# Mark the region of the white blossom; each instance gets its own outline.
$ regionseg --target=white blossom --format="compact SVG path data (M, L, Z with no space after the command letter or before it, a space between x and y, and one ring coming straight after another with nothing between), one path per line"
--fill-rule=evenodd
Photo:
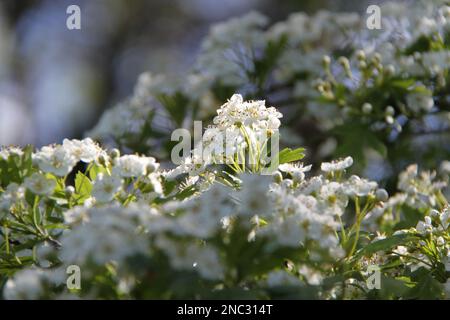
M97 201L102 202L107 202L111 201L114 197L121 189L123 185L123 182L121 178L116 176L110 176L101 173L97 175L96 179L93 183L92 196L94 196Z
M24 197L25 191L25 187L21 186L16 183L12 183L7 186L5 192L0 195L0 211L9 211L11 207L21 201Z
M113 169L114 173L122 177L138 177L143 176L147 174L148 167L151 166L156 169L158 166L154 157L142 157L135 155L125 155L118 158L116 158L114 162L114 167Z
M70 151L60 145L55 147L49 146L45 146L39 151L33 155L33 161L35 161L42 171L55 174L57 176L63 177L70 173L75 165L77 164L78 160Z
M278 170L290 174L293 178L294 180L299 181L303 180L305 178L305 174L303 173L310 171L312 166L313 165L304 166L300 163L286 163L279 165Z
M25 187L34 193L40 195L45 195L47 196L52 194L55 188L56 184L55 180L49 179L48 179L43 175L39 173L35 173L31 175L32 176L26 178L24 182Z
M378 184L375 182L366 180L355 175L354 175L352 176L351 176L346 184L345 189L345 193L350 196L356 196L361 197L366 196L374 192L377 188Z
M103 153L101 148L90 138L85 139L80 141L75 139L71 140L65 138L62 145L66 150L66 151L79 161L84 161L82 162L89 163L95 161L99 155Z
M338 161L329 162L325 162L321 164L321 170L325 172L330 172L341 171L349 167L353 164L353 160L351 157L347 157L343 159Z

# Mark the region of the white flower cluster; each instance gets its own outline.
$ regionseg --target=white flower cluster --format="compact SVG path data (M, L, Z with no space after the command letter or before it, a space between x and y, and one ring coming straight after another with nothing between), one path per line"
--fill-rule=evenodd
M449 208L445 208L442 212L432 209L430 215L425 217L423 221L419 221L416 227L417 232L423 234L440 233L445 232L449 228L450 222L450 212ZM444 239L440 239L442 240L438 240L438 243L445 244Z
M289 45L280 58L279 68L274 72L277 79L281 81L292 78L295 74L302 73L311 73L318 76L317 71L321 68L322 58L323 55L346 45L355 45L350 40L354 40L356 31L361 29L363 20L357 13L338 13L325 11L321 11L311 17L303 13L297 13L291 14L287 20L277 23L267 31L267 38L273 41L285 36ZM306 83L300 81L302 87L311 88ZM308 97L313 93L309 92L304 92Z
M19 227L8 232L9 240L21 244L28 242L50 241L54 244L59 243L55 238L65 229L60 223L62 214L74 217L76 212L82 212L95 204L99 206L117 203L117 212L131 202L148 203L163 194L159 165L154 158L134 155L120 155L116 149L109 153L90 139L78 140L65 139L62 145L45 146L34 153L29 149L6 149L0 173L3 180L4 190L0 185L0 219L3 225L15 225ZM105 239L104 245L115 243L124 250L124 241L116 241L120 234L105 230L105 235L99 235L100 225L89 224L90 230L79 236L93 243L102 246L101 238ZM73 186L69 177L80 160L86 164L85 172L76 172ZM31 248L25 245L14 253L25 257ZM18 172L2 169L14 160ZM77 232L68 233L68 241L77 241ZM109 247L103 250L106 256L110 250L114 249ZM83 253L80 247L71 252ZM28 227L30 214L34 222ZM119 229L121 223L118 219L116 222ZM58 222L52 227L47 229L53 222ZM100 237L96 240L91 239L96 235ZM108 227L113 227L112 219ZM106 218L102 222L109 223ZM65 222L70 223L70 218ZM91 238L86 237L91 233Z
M411 165L399 175L398 185L398 189L405 193L407 195L406 199L406 203L412 207L417 208L421 208L436 207L439 200L438 198L441 190L447 186L447 182L436 180L436 172L423 171L419 173L417 165Z
M19 148L15 147L0 147L0 159L6 160L12 155L21 156L23 155L23 151Z
M183 78L176 78L170 77L160 74L153 74L148 71L140 75L134 89L133 95L128 99L105 111L97 125L91 130L86 133L86 136L101 140L112 145L122 144L127 145L130 141L126 140L131 136L132 141L148 148L154 148L158 147L157 141L152 137L146 137L146 140L134 140L145 127L151 125L153 130L168 134L181 123L173 123L166 111L163 106L164 102L161 96L169 96L179 93L184 97L188 97L195 100L195 104L200 108L199 112L203 117L210 116L214 111L211 106L217 104L212 96L207 79L200 75L196 74L191 74ZM183 108L191 105L191 101L183 101Z
M50 173L60 177L64 177L70 173L78 162L81 161L88 163L98 160L100 156L105 156L105 153L92 139L88 138L81 141L79 140L71 140L65 139L62 145L52 146L45 146L40 150L33 154L33 161L43 172Z
M280 165L280 171L287 172L288 176L278 184L273 184L269 194L276 207L273 224L267 229L284 245L297 246L301 243L305 245L309 241L317 242L319 250L326 250L333 258L341 258L344 254L336 234L342 227L341 218L347 210L351 199L365 199L370 202L376 199L377 183L365 180L353 175L347 180L333 178L329 179L323 176L315 176L308 179L304 179L304 172L309 170L311 166L305 167L298 165ZM349 158L339 161L322 164L322 170L326 173L331 172L341 172L350 166L353 160Z
M20 203L24 198L26 188L15 183L10 183L7 187L5 191L0 195L0 213L4 213L8 212L13 209L13 207Z
M60 240L62 246L58 254L65 263L77 265L82 265L91 260L99 266L111 261L123 261L126 257L131 256L137 253L144 253L147 249L147 244L137 230L138 225L134 220L144 219L143 215L147 214L152 215L152 210L144 206L132 206L125 208L119 205L107 205L109 206L87 208L81 207L77 207L69 211L65 212L66 222L70 222L71 230L63 235Z
M200 75L212 82L219 77L225 85L245 85L247 80L246 69L250 70L254 70L253 60L256 48L261 49L265 47L266 43L266 36L262 29L268 23L268 19L257 12L252 12L240 18L234 18L226 22L218 24L212 27L209 35L202 44L202 52L198 59L195 68L199 70Z
M235 126L239 127L242 125L254 130L277 130L281 124L279 119L283 115L273 107L266 108L265 101L243 101L242 95L236 94L230 98L228 102L221 106L217 111L217 115L213 120L214 124L220 129L224 130Z
M123 179L134 178L139 178L141 182L151 184L155 193L162 194L162 188L159 178L160 173L158 171L159 165L153 157L149 157L133 155L127 155L111 157L101 148L89 138L82 140L71 140L65 139L62 145L45 146L32 155L33 162L40 170L25 178L23 187L15 184L10 184L5 192L0 195L1 203L1 207L9 208L9 204L18 199L18 195L23 194L23 188L27 189L37 195L48 196L52 195L55 190L57 180L67 176L72 172L76 164L81 161L88 164L98 166L105 169L103 173L99 173L92 182L94 200L101 202L109 202L120 192L125 185ZM55 177L49 177L45 174L51 174ZM12 152L8 151L8 157ZM23 154L23 150L22 152L13 154Z
M245 166L245 162L248 157L249 164L254 166L262 163L268 152L264 148L270 138L280 127L282 114L273 107L266 107L265 101L244 101L240 94L234 94L230 99L217 110L217 115L213 120L214 125L207 128L204 133L200 145L195 147L191 152L191 156L185 158L183 164L165 175L172 178L183 173L196 174L204 170L206 166L213 163L222 164L232 164L244 171L240 166Z

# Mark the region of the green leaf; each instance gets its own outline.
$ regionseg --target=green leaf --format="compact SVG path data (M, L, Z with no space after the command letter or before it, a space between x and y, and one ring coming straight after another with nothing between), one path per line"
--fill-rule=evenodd
M254 69L250 75L251 80L252 80L261 88L263 87L266 80L277 63L280 57L284 51L288 40L286 34L275 41L273 40L268 41L263 57L254 61Z
M191 185L176 194L173 198L179 200L183 200L187 198L188 197L192 196L196 191L195 186L193 186Z
M390 82L392 86L397 87L402 89L406 89L406 90L412 87L416 82L416 80L411 78L409 79L397 79L393 80Z
M158 99L161 103L165 109L170 115L171 117L180 128L182 125L189 106L189 98L184 95L182 92L177 92L172 95L162 93L157 96Z
M304 158L304 153L305 149L303 148L298 148L293 150L289 148L285 148L278 154L279 160L279 164L287 163L296 161L300 160Z
M107 169L102 166L101 166L94 164L90 169L88 173L89 177L90 177L91 181L94 181L99 173L106 173L107 171Z
M91 194L92 190L92 184L88 177L83 174L82 172L78 172L75 179L75 188L76 192L79 196L79 200L83 200L89 198Z
M382 274L380 284L380 296L384 299L401 297L411 288L407 284L408 278L395 278L383 275Z
M415 53L416 52L425 52L430 51L430 50L432 46L432 41L430 37L425 35L422 35L414 42L408 47L405 49L404 54L407 55L411 55Z
M373 242L369 244L356 253L358 257L365 255L368 256L373 254L379 251L385 251L390 250L395 247L399 245L404 244L412 240L417 238L416 236L409 234L397 234L399 235L394 235L384 239Z
M443 285L435 279L428 273L422 277L416 285L407 293L406 297L413 299L426 299L424 300L433 299L440 299L444 297Z

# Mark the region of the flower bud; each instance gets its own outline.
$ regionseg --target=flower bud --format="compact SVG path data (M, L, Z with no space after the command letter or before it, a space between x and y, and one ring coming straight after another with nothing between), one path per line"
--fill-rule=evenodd
M391 125L394 123L394 118L391 116L389 115L385 117L386 124L387 122L390 126Z
M376 52L373 56L373 59L374 63L379 64L381 63L381 57L380 53Z
M352 78L352 70L351 72L350 64L349 60L345 57L340 57L338 60L339 63L343 68L347 77Z
M381 188L377 190L376 191L375 195L377 200L380 201L384 202L388 200L389 196L386 190Z
M154 163L149 163L146 168L147 172L147 174L149 174L155 172L157 168L157 165Z
M366 69L367 67L367 63L364 61L360 61L358 64L359 69Z
M65 189L65 194L67 198L71 198L75 192L75 188L72 186L67 186Z
M390 64L391 65L386 66L384 70L385 75L388 76L393 76L395 73L395 68L394 66Z
M331 62L331 60L329 56L325 55L324 55L322 59L322 63L325 68L328 68Z
M369 103L364 103L362 106L362 112L365 114L370 114L373 108L371 104Z
M387 106L385 110L385 114L388 116L394 116L395 114L395 109L391 106Z
M366 58L366 56L364 51L363 50L359 50L356 52L356 56L357 60L361 61L362 63Z
M281 172L277 171L273 174L273 178L276 183L280 183L284 180L283 179Z
M314 86L317 90L318 88L318 87L322 86L323 88L324 81L321 79L317 79L312 82L313 88Z
M119 157L120 157L120 151L117 149L115 148L111 150L110 155L111 159L113 159L113 160Z
M101 154L100 156L99 154L98 160L99 164L105 166L106 166L107 162L107 160L105 155Z
M350 65L349 60L345 57L341 56L340 58L339 56L338 63L346 70L350 70Z

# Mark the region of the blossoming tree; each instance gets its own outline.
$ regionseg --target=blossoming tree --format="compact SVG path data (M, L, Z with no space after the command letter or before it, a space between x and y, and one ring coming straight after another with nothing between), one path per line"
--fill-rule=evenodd
M385 4L382 31L367 31L359 15L322 12L310 17L300 12L270 27L266 18L255 13L214 26L202 46L202 51L191 73L178 80L148 73L141 74L132 97L107 111L84 140L69 139L40 149L5 147L0 150L0 290L4 299L71 298L274 298L340 299L363 298L393 299L450 298L450 210L448 206L448 124L450 7L419 6L405 9L402 4ZM174 142L169 137L176 128L192 129L194 119L207 123L201 139L176 167L169 161ZM68 288L66 268L76 265L81 269L81 287ZM375 266L380 284L374 287L367 282ZM281 148L277 151L268 140L279 135ZM381 175L373 175L371 167L381 167Z

